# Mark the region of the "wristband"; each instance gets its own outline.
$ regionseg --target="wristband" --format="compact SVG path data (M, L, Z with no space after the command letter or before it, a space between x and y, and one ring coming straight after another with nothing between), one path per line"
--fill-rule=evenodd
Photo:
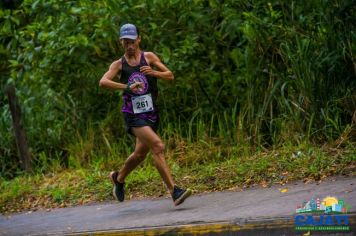
M124 90L124 91L129 92L131 92L130 84L127 84L127 86Z

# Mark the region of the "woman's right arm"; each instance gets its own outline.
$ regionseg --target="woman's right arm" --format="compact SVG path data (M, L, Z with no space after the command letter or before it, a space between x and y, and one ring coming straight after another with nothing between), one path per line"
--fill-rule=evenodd
M110 65L109 69L103 76L100 80L99 82L99 86L102 87L112 89L116 89L123 90L127 88L127 85L113 81L113 78L118 75L122 68L121 59L114 62Z

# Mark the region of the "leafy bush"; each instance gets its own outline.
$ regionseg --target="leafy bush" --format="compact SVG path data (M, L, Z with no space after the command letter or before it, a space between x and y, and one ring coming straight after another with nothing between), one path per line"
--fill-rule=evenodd
M155 51L174 73L176 78L174 84L160 83L161 91L159 104L164 112L162 122L163 134L166 138L176 133L192 142L207 138L217 138L224 144L248 143L254 146L277 146L287 142L298 143L306 139L316 143L335 140L355 127L352 121L356 103L356 84L353 58L355 34L355 9L351 0L273 2L236 0L224 1L164 1L160 0L146 1L89 1L25 0L15 9L1 9L0 14L0 42L1 67L0 83L2 89L8 84L15 84L23 111L25 125L32 153L37 164L41 166L40 154L55 159L78 154L78 149L74 146L89 143L88 156L112 155L113 145L109 142L119 142L121 148L114 151L120 153L128 152L119 112L120 94L115 92L99 90L97 82L113 60L118 59L123 52L117 40L117 33L120 25L127 22L133 22L141 29L143 50ZM7 175L17 169L16 147L12 133L11 120L6 98L1 88L0 95L0 137L1 175Z

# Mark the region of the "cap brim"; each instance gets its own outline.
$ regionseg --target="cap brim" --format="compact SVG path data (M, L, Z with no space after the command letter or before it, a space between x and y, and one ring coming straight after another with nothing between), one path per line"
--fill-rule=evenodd
M128 36L123 36L119 38L121 39L129 39L136 40L138 36L134 36L126 35Z

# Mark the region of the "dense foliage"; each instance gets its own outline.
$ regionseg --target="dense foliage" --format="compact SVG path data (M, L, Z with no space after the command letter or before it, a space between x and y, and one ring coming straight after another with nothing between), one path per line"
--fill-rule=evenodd
M129 22L135 23L140 29L142 37L142 49L155 52L174 73L177 80L172 83L160 82L160 104L162 112L162 134L164 138L176 135L189 141L213 139L224 145L279 146L287 142L298 143L307 140L318 144L337 140L338 147L355 135L356 111L356 65L354 60L356 49L356 8L352 0L251 1L245 0L210 1L188 0L183 1L171 0L167 1L157 0L122 1L108 0L91 1L45 0L25 0L9 9L0 10L0 133L0 151L1 175L9 177L19 168L16 147L8 104L4 91L6 85L12 84L16 86L23 114L24 125L36 168L43 171L50 161L69 156L85 166L92 158L127 152L128 145L120 113L120 92L105 91L98 88L98 82L112 61L120 57L123 52L117 40L119 25Z

